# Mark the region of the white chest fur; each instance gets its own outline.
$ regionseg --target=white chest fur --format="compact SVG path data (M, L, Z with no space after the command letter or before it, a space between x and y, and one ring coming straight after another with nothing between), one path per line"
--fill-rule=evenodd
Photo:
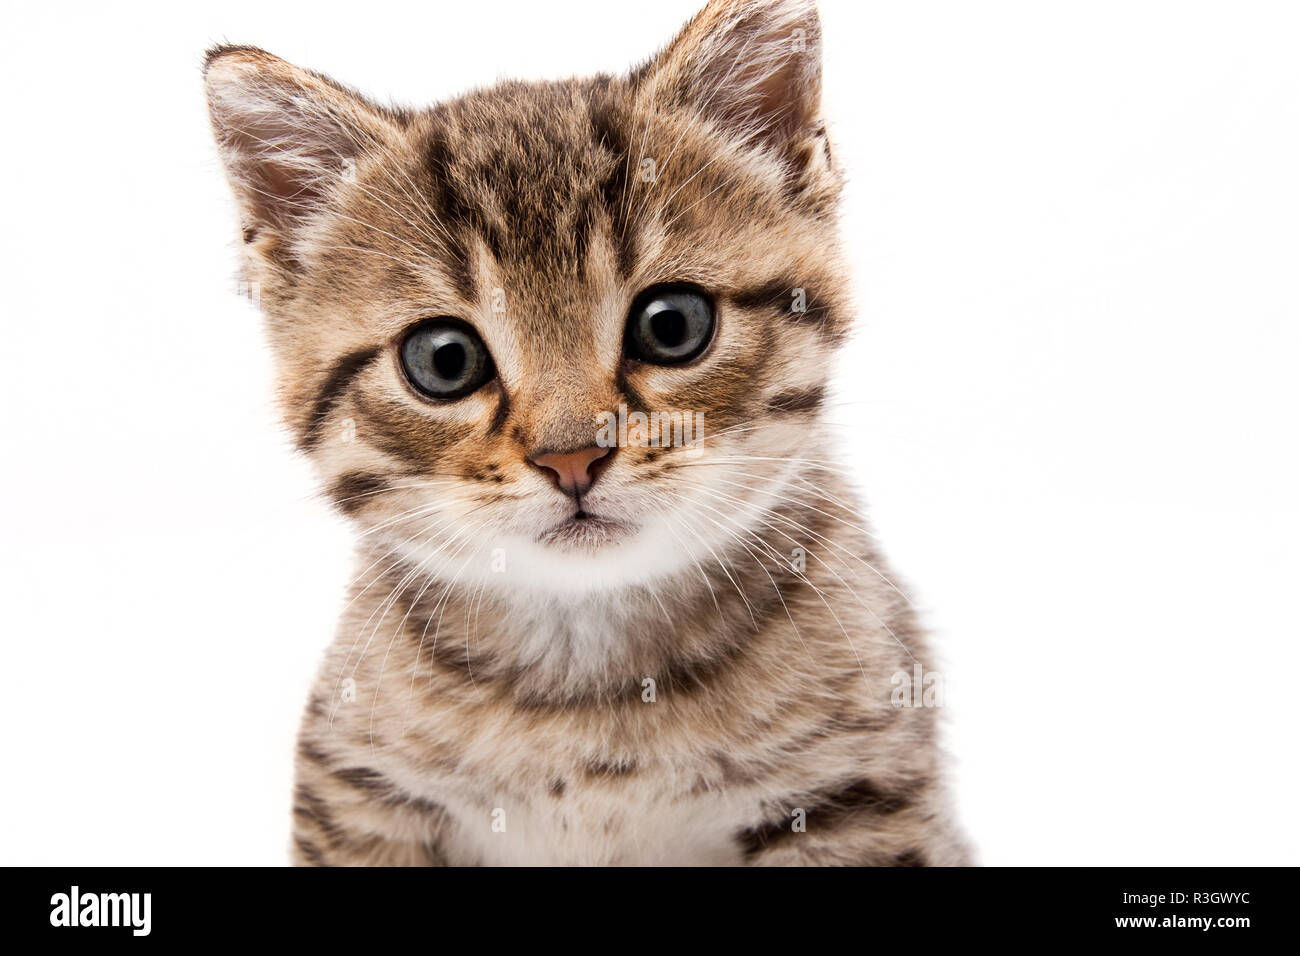
M722 796L710 794L657 804L626 792L618 797L582 792L558 797L547 794L534 801L492 808L486 814L480 805L448 795L443 799L455 822L443 846L452 864L515 865L733 865L741 863L741 850L734 837L741 825L738 809Z

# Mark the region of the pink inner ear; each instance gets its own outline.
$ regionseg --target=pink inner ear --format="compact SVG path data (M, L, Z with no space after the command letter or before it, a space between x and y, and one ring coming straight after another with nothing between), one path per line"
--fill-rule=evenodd
M648 68L661 90L666 90L677 103L684 101L718 120L737 136L786 151L818 125L820 102L821 23L811 0L736 0L711 3Z
M237 137L245 140L246 158L244 162L251 190L250 201L263 219L277 225L284 226L308 216L319 206L331 177L342 168L345 157L329 152L319 144L294 143L281 139L268 141L262 132L237 133ZM267 133L284 135L285 129L267 129Z
M782 67L761 77L749 90L748 96L736 104L736 121L743 126L752 127L758 138L775 146L786 146L803 131L812 127L815 119L816 95L808 96L805 78L798 62L792 59Z
M256 219L263 224L285 227L310 215L317 209L329 185L342 170L355 149L353 141L339 130L334 139L324 139L319 129L309 132L293 123L303 118L292 114L278 116L244 117L241 123L228 129L222 143L228 151L230 170Z
M210 62L207 73L208 99L213 127L235 190L250 215L258 225L286 228L316 212L329 188L361 150L361 143L373 139L382 119L361 97L260 51L250 52L241 49L220 55Z

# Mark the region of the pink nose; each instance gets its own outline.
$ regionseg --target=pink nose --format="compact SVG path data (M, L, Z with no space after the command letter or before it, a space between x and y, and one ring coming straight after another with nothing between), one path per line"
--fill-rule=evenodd
M595 476L593 464L604 458L614 449L607 447L592 446L574 451L566 452L548 452L529 457L532 463L542 469L549 472L559 488L567 494L578 496L584 495L594 482Z

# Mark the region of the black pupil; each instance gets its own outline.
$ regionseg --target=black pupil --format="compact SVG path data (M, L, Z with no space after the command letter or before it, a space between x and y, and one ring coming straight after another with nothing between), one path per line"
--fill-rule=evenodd
M452 380L458 379L464 370L466 362L466 353L463 345L454 342L445 344L435 350L433 357L433 365L438 374L445 379Z
M651 328L657 340L668 347L678 347L683 341L687 332L687 322L684 316L678 311L671 309L666 309L655 314L651 320Z

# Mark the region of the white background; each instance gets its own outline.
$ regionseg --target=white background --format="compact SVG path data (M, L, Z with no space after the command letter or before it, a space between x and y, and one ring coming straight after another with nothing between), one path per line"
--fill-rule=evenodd
M1298 864L1295 676L1300 657L1296 358L1300 357L1300 23L1289 3L824 2L826 110L849 183L845 234L856 263L862 331L842 363L843 455L856 465L878 529L942 647L958 807L987 864ZM259 317L233 293L235 217L209 138L200 85L200 54L213 41L254 43L387 99L419 104L504 76L541 77L624 69L670 39L695 2L249 3L59 6L28 1L9 6L0 78L4 343L2 444L0 862L66 864L278 864L286 859L291 750L299 711L349 577L347 531L316 496L308 470L274 422Z

